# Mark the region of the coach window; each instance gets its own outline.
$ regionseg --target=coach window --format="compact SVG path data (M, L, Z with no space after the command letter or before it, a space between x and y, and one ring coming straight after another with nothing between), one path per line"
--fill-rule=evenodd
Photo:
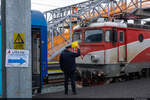
M86 30L85 33L85 42L89 43L100 42L102 41L103 37L103 30L97 29L93 30Z
M122 44L124 41L124 33L125 32L121 31L119 33L119 40Z
M72 41L77 41L81 42L81 38L82 34L81 33L83 32L79 31L75 31L73 35Z

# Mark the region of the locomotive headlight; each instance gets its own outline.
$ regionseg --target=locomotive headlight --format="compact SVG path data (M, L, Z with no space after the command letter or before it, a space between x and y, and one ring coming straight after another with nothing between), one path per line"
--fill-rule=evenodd
M97 61L98 63L99 57L97 55L91 55L91 61L96 63Z

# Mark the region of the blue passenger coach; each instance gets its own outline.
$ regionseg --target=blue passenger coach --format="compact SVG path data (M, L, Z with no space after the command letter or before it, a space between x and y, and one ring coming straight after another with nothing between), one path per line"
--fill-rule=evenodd
M2 63L1 65L2 61L1 63L2 58L1 57L2 57L1 52L1 38L0 38L0 97L2 94ZM0 22L0 35L1 37L1 20Z
M40 88L42 88L43 84L43 80L47 79L48 75L47 58L47 24L46 20L44 16L41 12L37 11L32 11L31 17L32 19L32 74L33 72L32 77L33 83L36 83L32 85L34 86L32 87L38 87L40 84ZM39 90L40 92L40 89Z

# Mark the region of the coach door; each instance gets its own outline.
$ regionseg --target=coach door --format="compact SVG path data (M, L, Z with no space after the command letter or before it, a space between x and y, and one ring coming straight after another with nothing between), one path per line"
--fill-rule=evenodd
M40 55L41 53L40 48L40 44L41 46L40 41L40 32L41 34L40 29L36 28L32 28L32 89L35 90L37 89L39 93L40 92L41 86L41 70L40 63L41 63L40 60L41 62Z
M121 62L125 62L126 58L125 56L126 56L125 52L126 54L125 48L126 50L125 39L125 30L117 30L118 32L118 61Z

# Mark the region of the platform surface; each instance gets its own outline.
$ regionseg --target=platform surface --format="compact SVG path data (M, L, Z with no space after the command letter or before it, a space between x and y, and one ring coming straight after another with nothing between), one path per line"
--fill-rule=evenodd
M142 79L126 81L127 82L120 82L108 84L103 85L99 86L93 86L89 87L77 88L77 95L72 95L71 90L70 90L68 95L64 95L64 91L61 91L53 93L50 93L40 94L32 97L35 98L150 98L150 78L142 78Z

